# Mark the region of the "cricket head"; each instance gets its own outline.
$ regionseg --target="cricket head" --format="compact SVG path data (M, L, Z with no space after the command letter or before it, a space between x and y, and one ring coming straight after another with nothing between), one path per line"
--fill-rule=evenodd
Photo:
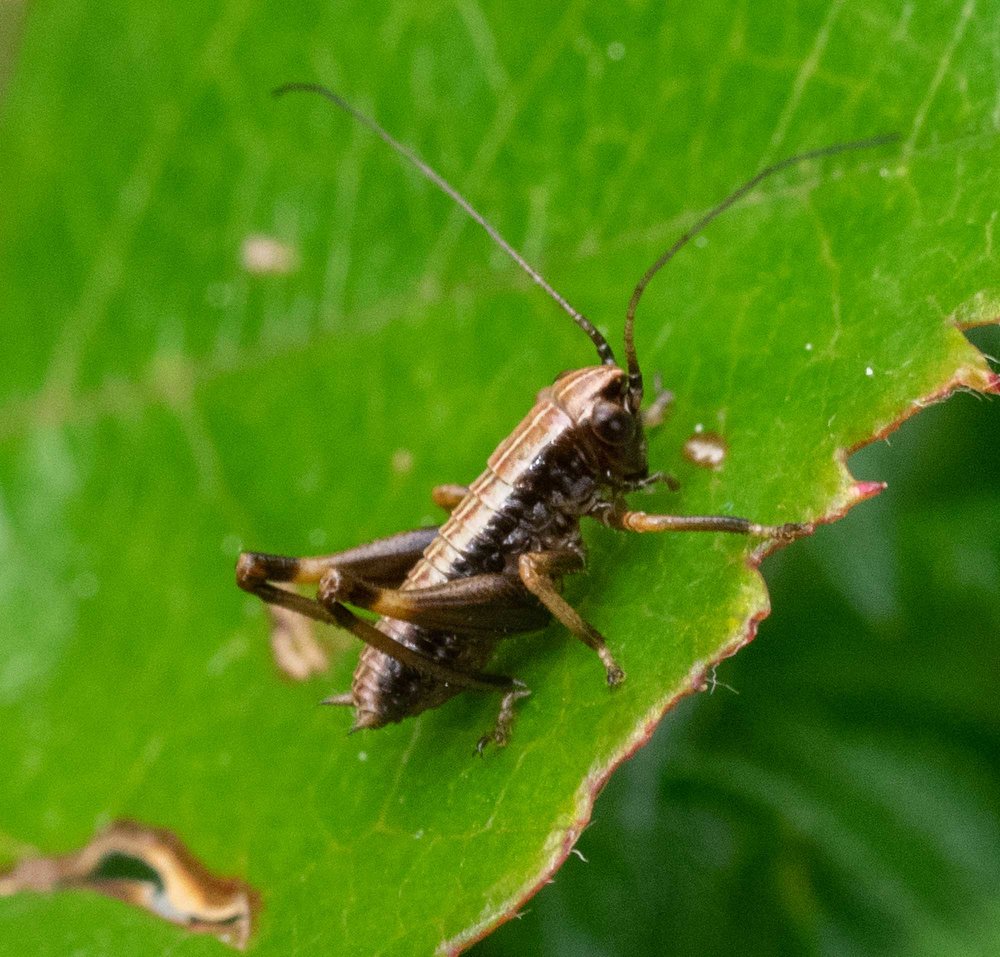
M587 451L601 481L618 488L641 484L648 478L647 446L639 406L631 403L628 373L616 365L608 364L570 371L559 376L551 388L551 399L575 422L575 438Z

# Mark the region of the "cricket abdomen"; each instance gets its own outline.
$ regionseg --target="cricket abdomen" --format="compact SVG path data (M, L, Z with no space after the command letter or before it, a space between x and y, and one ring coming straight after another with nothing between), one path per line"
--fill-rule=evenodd
M590 509L598 495L598 480L575 438L576 423L560 400L562 388L573 388L573 381L561 382L543 391L531 412L489 458L486 470L479 476L405 579L400 589L410 590L481 574L506 574L517 577L517 561L524 552L571 548L583 551L578 519ZM363 650L351 686L356 709L355 727L379 727L436 707L464 690L405 665L369 646ZM499 627L496 635L476 636L429 630L384 616L375 623L379 630L411 648L463 672L482 670L504 633ZM601 367L572 373L572 377L607 372Z

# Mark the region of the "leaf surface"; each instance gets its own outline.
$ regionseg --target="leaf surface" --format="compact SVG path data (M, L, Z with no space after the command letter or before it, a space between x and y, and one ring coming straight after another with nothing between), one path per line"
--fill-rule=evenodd
M314 704L348 684L357 648L338 638L330 675L297 685L280 680L269 656L265 613L234 588L231 567L240 547L295 554L331 551L437 519L428 492L436 482L468 482L557 371L593 362L588 343L446 200L325 103L267 97L280 81L317 78L348 94L455 182L564 294L618 341L627 293L646 265L706 208L765 163L798 150L897 129L901 147L808 164L771 181L682 254L643 299L637 333L642 362L678 395L668 423L651 442L652 463L678 475L683 491L642 498L646 511L744 514L769 523L832 517L871 491L846 474L843 454L955 386L989 387L987 365L952 323L993 319L1000 288L993 254L996 24L968 2L896 19L889 5L849 3L763 11L721 1L665 16L654 6L617 11L491 7L256 5L236 0L213 12L197 4L33 7L2 110L0 181L9 184L0 229L0 283L6 351L0 394L0 596L4 609L0 691L1 841L5 856L79 848L104 821L125 817L172 829L211 868L249 880L265 902L253 952L393 954L457 949L508 916L569 852L609 771L647 738L666 707L701 683L708 664L742 646L768 608L763 582L748 562L752 543L720 536L625 536L590 528L591 568L566 594L609 639L630 678L611 694L594 657L558 628L506 644L497 661L530 685L509 749L475 761L471 746L492 720L496 702L470 694L402 726L346 738L349 716ZM208 952L221 946L92 896L5 899L2 951L39 953ZM255 275L241 265L241 247L252 234L275 237L291 251L291 273ZM721 433L729 451L719 472L692 466L680 449L698 430Z

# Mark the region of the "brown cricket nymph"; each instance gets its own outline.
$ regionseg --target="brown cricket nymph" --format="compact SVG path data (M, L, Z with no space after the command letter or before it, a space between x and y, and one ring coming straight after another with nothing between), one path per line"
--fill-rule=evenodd
M275 94L297 91L320 94L359 121L462 207L592 340L601 364L564 373L539 393L535 405L488 459L485 469L470 485L442 485L433 490L434 501L451 513L444 525L406 532L331 555L299 558L247 552L237 563L237 584L269 603L349 631L365 643L350 689L326 701L354 708L354 729L380 727L435 708L466 689L501 694L501 706L492 730L479 739L478 748L508 742L516 701L530 692L514 677L484 671L498 643L509 635L541 629L554 617L601 658L609 686L621 683L625 676L603 637L560 594L561 579L585 568L585 549L579 526L586 516L615 529L638 532L712 531L786 540L811 530L806 524L765 525L737 517L656 515L628 509L626 494L667 478L649 471L645 431L661 422L670 394L660 391L643 411L643 380L634 345L635 311L648 282L693 236L767 176L803 160L886 143L888 136L803 153L766 168L709 211L655 261L636 286L628 306L625 325L626 366L620 368L607 341L588 319L571 307L463 196L407 147L332 91L313 84L288 84ZM348 605L380 615L374 624L356 615ZM289 588L293 585L316 585L315 599Z

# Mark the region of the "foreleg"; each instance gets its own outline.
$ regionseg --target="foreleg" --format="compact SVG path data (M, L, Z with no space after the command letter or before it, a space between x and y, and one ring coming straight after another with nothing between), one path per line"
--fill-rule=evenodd
M781 525L767 525L732 516L683 516L650 514L641 511L619 510L609 507L595 511L592 516L610 527L623 530L646 533L652 532L694 531L723 532L741 534L781 540L789 540L810 533L814 527L809 524L788 523Z

